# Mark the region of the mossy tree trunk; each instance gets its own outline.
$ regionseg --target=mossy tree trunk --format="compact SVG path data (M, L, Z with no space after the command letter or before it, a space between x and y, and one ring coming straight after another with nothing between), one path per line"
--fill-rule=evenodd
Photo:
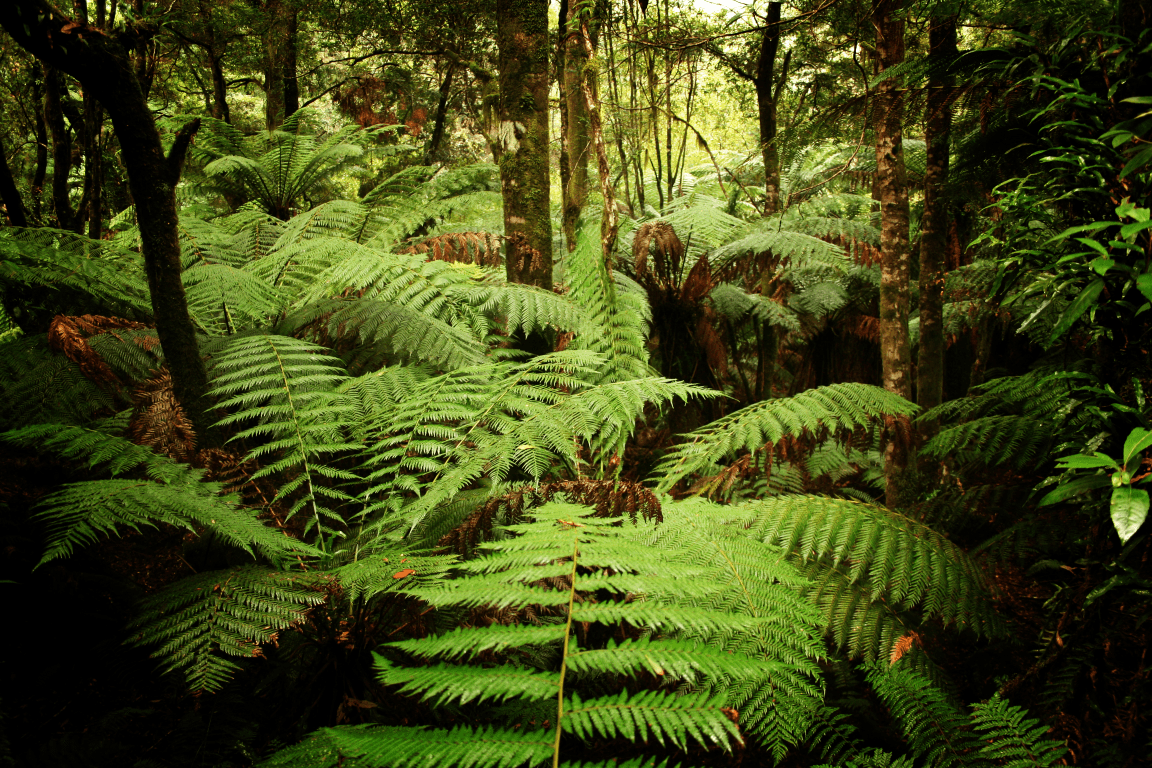
M877 110L876 133L877 181L881 211L881 272L879 328L884 388L908 399L912 397L911 359L908 323L909 315L910 246L909 239L909 204L902 142L903 104L898 78L888 78L878 85L875 96ZM873 22L877 32L876 52L880 73L902 63L905 56L903 0L879 0L873 11ZM895 505L899 494L899 478L907 464L907 439L909 427L906 422L889 424L889 439L885 452L886 500L890 507Z
M144 44L151 30L135 27L110 35L63 16L45 0L9 0L0 7L0 24L16 42L46 64L74 76L107 110L119 142L139 225L143 257L157 331L173 381L175 395L202 437L210 435L204 397L208 385L205 366L200 354L181 279L181 251L178 238L175 190L189 143L200 121L193 121L178 134L171 150L166 156L129 50Z
M919 282L920 304L920 337L917 370L917 403L926 410L935 407L942 402L944 371L943 295L949 229L945 191L948 180L951 124L950 78L938 75L930 80L926 109L927 158L924 185L924 209L921 226L920 271ZM929 31L930 56L942 60L950 59L957 51L956 16L933 17Z
M591 145L589 130L589 117L582 86L585 71L589 63L581 35L581 24L578 4L565 2L562 10L566 15L560 28L562 39L560 50L563 56L560 74L562 89L560 103L562 114L562 129L565 133L563 144L563 152L567 167L567 179L563 180L563 227L568 250L574 250L576 226L587 199L589 180L588 169Z
M497 0L497 34L499 79L494 136L494 152L500 169L506 242L506 272L509 282L530 284L549 289L552 285L552 266L548 144L548 50L548 0Z

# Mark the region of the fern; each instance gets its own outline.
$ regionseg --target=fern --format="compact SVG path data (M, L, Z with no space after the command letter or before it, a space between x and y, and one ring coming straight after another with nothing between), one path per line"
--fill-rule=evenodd
M435 608L493 606L505 611L534 611L536 626L459 628L449 633L389 644L377 663L381 681L434 706L467 700L472 708L503 702L514 711L548 713L549 727L531 726L526 716L516 718L517 728L465 722L450 730L409 727L326 729L312 750L326 742L336 749L313 765L331 765L341 754L364 760L366 764L443 766L458 765L559 765L571 741L621 738L684 750L690 742L726 746L739 732L721 711L722 700L700 693L675 693L663 688L588 692L581 690L586 683L655 675L661 680L701 681L705 670L732 680L761 675L775 665L723 650L650 638L595 643L590 626L653 628L671 625L706 625L733 630L748 623L715 611L671 607L674 599L703 597L712 590L700 569L684 563L689 552L656 550L630 542L615 521L597 520L589 508L553 503L534 511L535 522L509 526L515 537L487 545L488 555L461 565L465 576L451 585L412 591ZM551 648L558 665L536 669L525 651L543 646ZM481 668L470 665L481 653L497 662ZM647 607L660 598L671 604L655 612ZM403 657L424 660L418 665L403 664Z
M923 525L884 508L846 500L817 497L780 497L745 504L739 508L750 535L783 549L813 582L807 597L823 611L829 635L852 655L872 659L887 656L902 638L920 622L906 612L915 610L988 638L1004 635L1005 625L990 603L991 586L975 561L944 537Z
M736 411L687 435L688 441L669 451L654 472L660 490L668 490L689 476L714 467L723 459L734 457L741 449L753 453L788 436L854 430L878 421L886 415L909 415L915 412L916 406L881 388L857 383L842 383L810 390L791 398L763 401Z
M81 424L91 421L97 413L115 412L124 406L112 391L95 383L83 373L78 365L49 347L46 336L42 334L20 338L0 345L0 423L9 428L40 422L55 422Z
M76 547L96 540L101 535L125 527L137 530L143 525L171 524L197 532L208 530L252 555L257 551L276 562L291 554L314 555L314 549L258 522L252 512L239 506L236 496L222 496L223 484L202 481L203 473L120 438L91 429L46 423L4 433L3 440L30 447L42 447L72 459L87 461L89 466L112 475L113 479L71 483L45 497L39 502L37 516L48 524L47 547L39 564L70 555ZM117 478L133 471L145 473L152 480Z
M924 455L939 458L951 457L961 464L976 463L992 466L1006 465L1018 469L1025 469L1048 457L1053 437L1053 423L1028 417L1007 415L1003 416L988 416L942 430L927 443L922 450Z
M575 339L571 347L577 349L588 349L604 356L607 366L593 382L633 379L648 375L648 357L644 344L647 333L648 307L642 293L618 289L618 282L605 264L598 246L598 239L586 225L578 232L576 249L564 259L571 299L576 305L585 308L592 320L584 333Z
M290 473L290 478L279 485L274 501L293 499L287 516L304 511L308 516L306 531L316 530L321 551L329 551L331 538L340 534L330 523L341 523L342 517L325 503L351 501L351 497L335 488L335 481L357 479L353 473L325 464L322 458L358 448L344 440L335 420L350 408L334 390L347 378L338 360L316 345L290 338L264 335L236 339L214 360L212 397L221 398L218 409L234 411L219 422L218 426L247 425L231 439L258 442L246 455L246 460L271 460L252 475L252 481L276 473Z
M160 646L151 655L160 659L165 672L183 672L190 691L218 691L241 666L224 656L247 658L262 656L262 644L275 643L279 632L305 620L307 607L321 603L324 595L317 587L323 579L311 575L288 574L253 566L229 570L208 572L185 578L147 599L132 626L137 634L129 641L136 645Z
M715 311L730 321L738 321L746 317L752 317L760 321L769 323L788 331L800 331L800 323L793 312L780 303L758 295L746 293L743 289L730 283L720 283L710 291L709 296Z
M738 633L688 632L684 635L712 647L777 663L776 669L765 676L731 680L711 674L712 690L725 696L726 704L741 713L740 725L745 732L753 733L780 760L791 746L800 743L811 729L822 698L815 661L824 654L819 638L824 617L801 596L808 584L781 556L781 550L745 535L743 530L731 525L732 509L698 500L663 505L663 524L643 533L641 542L691 553L685 562L707 570L706 578L718 590L689 604L754 618L755 625Z
M981 756L1007 768L1048 768L1061 763L1066 751L1058 741L1043 738L1050 730L1045 726L1039 725L1036 719L1026 719L1026 713L1022 708L1011 706L997 694L985 703L974 705L972 716L975 727L985 741L980 750Z

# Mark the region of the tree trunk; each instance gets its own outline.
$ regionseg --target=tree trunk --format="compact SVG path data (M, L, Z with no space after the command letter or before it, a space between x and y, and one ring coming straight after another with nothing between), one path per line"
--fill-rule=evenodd
M600 105L598 94L595 47L590 30L590 14L581 14L579 18L579 37L584 55L584 64L581 71L580 88L588 123L588 133L597 155L598 175L603 203L601 226L601 237L602 255L610 272L611 260L618 233L618 217L606 144L603 135Z
M908 324L910 264L909 223L909 205L902 142L903 103L898 78L890 78L880 83L875 95L879 116L876 122L876 153L881 212L881 273L879 326L884 388L911 400L911 366ZM902 0L879 0L872 16L877 33L876 50L880 72L904 62L904 17L896 15L902 10ZM886 504L895 507L899 494L899 478L907 464L907 446L908 424L905 418L902 423L891 423L885 454Z
M565 152L570 176L563 187L563 227L569 251L575 247L575 228L587 199L589 180L588 167L591 147L588 109L583 91L583 84L589 60L582 37L582 25L578 3L568 3L564 41L564 56L562 74L563 97L561 103L567 130L567 139Z
M549 289L552 285L552 266L548 142L548 95L549 83L548 60L548 0L497 0L497 33L499 80L495 145L500 169L506 242L506 271L509 282L530 284Z
M71 204L68 182L72 161L71 136L65 124L61 101L62 86L60 73L54 67L45 67L46 86L44 107L46 121L52 141L53 173L52 180L52 198L56 224L60 229L71 230L74 224L75 214Z
M0 24L16 42L45 63L70 74L106 108L118 138L136 209L143 255L157 332L173 381L175 396L188 414L201 438L211 441L210 424L203 397L207 389L207 372L200 354L181 279L181 251L178 238L175 189L191 137L199 122L190 123L177 137L168 156L164 154L159 135L129 54L117 37L106 36L64 17L44 0L7 0L0 11Z
M780 168L778 147L776 143L777 131L777 103L775 91L775 62L778 51L780 35L781 2L769 2L762 34L754 83L757 96L759 131L765 177L765 204L763 215L768 216L779 211L781 207L780 192Z
M285 47L283 70L284 100L284 112L285 116L291 115L300 109L299 86L297 71L298 67L298 32L299 12L297 8L293 7L287 13L284 43Z
M84 197L88 202L88 237L99 240L102 235L102 214L103 202L102 189L103 179L102 156L102 144L103 112L101 106L87 91L84 96L85 145L84 150L85 159L84 163L85 183Z
M920 305L920 338L917 369L917 403L927 411L942 402L944 370L943 295L948 239L947 201L944 192L948 180L951 124L950 78L937 76L930 80L927 102L926 134L927 154L924 184L924 209L921 225L920 272L919 281ZM951 57L957 53L956 16L945 16L933 18L929 31L930 56L938 59Z
M447 65L446 71L440 87L439 99L434 128L425 154L424 165L430 165L439 160L441 156L443 139L445 135L451 86L457 63L450 61Z
M285 0L270 0L265 6L265 14L268 25L264 34L264 59L265 113L267 131L272 131L280 127L284 120L286 107L285 100L286 92L285 81L289 12L285 5Z
M0 199L6 207L8 219L12 225L24 227L29 225L22 200L7 162L2 136L0 136Z
M31 186L32 204L32 214L34 222L38 225L42 222L42 206L43 188L46 177L48 150L47 130L44 113L44 95L42 86L43 68L38 62L34 67L32 75L32 88L35 105L34 116L34 126L36 141L36 160L34 173Z

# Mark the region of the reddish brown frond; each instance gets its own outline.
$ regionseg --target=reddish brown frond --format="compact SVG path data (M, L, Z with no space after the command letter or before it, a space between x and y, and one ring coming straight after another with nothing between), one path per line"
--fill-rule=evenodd
M501 265L500 248L500 236L485 232L452 232L429 238L408 247L402 252L420 254L429 254L431 259L451 262L466 263L494 267Z
M119 380L105 361L88 343L87 338L119 329L143 329L151 327L145 324L119 318L91 315L68 316L56 315L51 322L48 331L48 339L50 346L78 365L85 376L97 384L120 385Z
M189 461L194 453L195 435L192 425L175 397L170 374L164 367L154 377L140 383L132 392L133 410L128 429L128 437L135 443L146 446L177 461Z

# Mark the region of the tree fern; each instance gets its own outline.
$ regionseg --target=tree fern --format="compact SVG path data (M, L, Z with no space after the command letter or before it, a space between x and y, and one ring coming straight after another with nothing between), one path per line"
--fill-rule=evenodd
M1030 467L1040 460L1046 460L1053 437L1053 423L1024 416L1005 415L984 417L941 430L921 449L924 455L939 458L951 457L958 464L977 463L993 466L1007 465L1019 470Z
M702 682L706 671L733 680L760 675L776 665L707 646L632 637L598 644L591 628L601 625L659 631L659 627L698 625L735 629L748 622L713 610L677 607L672 598L701 598L713 589L700 569L684 563L689 552L656 550L629 541L616 522L592 518L592 509L566 504L550 504L535 511L536 522L509 526L515 537L487 545L488 555L461 565L465 577L447 586L412 591L436 608L494 606L513 611L534 610L536 625L471 627L421 639L391 643L377 661L381 681L434 706L467 700L472 708L504 701L506 711L546 712L549 726L530 725L527 717L513 717L516 728L481 722L461 723L451 730L395 727L326 729L318 745L302 747L321 759L312 765L334 765L343 755L363 760L365 764L444 766L562 765L565 753L584 740L617 738L683 750L691 742L726 747L739 732L721 710L723 700L700 693L675 693L662 686L646 690L634 677ZM551 647L556 664L533 666L529 648ZM481 658L497 660L483 668L470 666ZM324 757L317 748L326 742L335 748ZM653 601L663 598L669 605L650 611ZM602 690L590 694L585 688L594 683ZM603 682L619 680L605 691Z
M314 549L258 522L253 511L240 507L236 496L222 496L223 484L202 481L203 473L116 436L91 429L52 424L30 426L3 434L4 440L30 447L43 447L111 475L113 479L70 483L40 500L36 516L45 521L48 530L46 550L41 563L70 555L76 547L95 541L99 536L125 528L139 530L142 525L172 524L196 532L208 530L250 554L257 552L277 562L289 554L314 554ZM145 474L151 479L119 478L126 473Z
M916 406L881 388L857 383L842 383L806 391L794 397L762 401L738 410L687 435L687 441L670 450L654 472L660 490L670 489L681 480L694 474L713 469L722 459L734 457L741 449L753 453L788 436L849 431L874 423L887 415L908 415L915 412Z
M0 345L0 423L8 428L42 422L55 422L81 424L91 421L96 413L117 411L125 405L112 391L95 383L82 372L79 366L62 354L51 349L44 334L19 338Z
M240 425L243 429L231 439L255 443L245 458L265 462L252 476L253 480L277 473L287 473L287 479L279 486L274 500L290 501L288 517L301 512L307 515L307 530L315 529L321 551L327 551L343 517L325 504L350 501L351 497L336 488L337 481L357 479L354 474L325 463L325 457L356 449L357 445L345 441L338 428L338 418L350 408L334 390L348 377L339 361L319 346L287 337L260 335L233 340L214 360L212 396L222 400L217 407L232 413L217 423L221 426Z
M183 672L191 691L214 691L222 687L240 667L237 663L225 657L248 658L262 656L262 645L276 642L279 632L305 620L307 607L323 602L324 594L317 586L323 583L322 577L305 574L289 574L254 566L202 573L181 580L147 599L132 626L136 633L130 642L138 645L159 646L151 655L160 659L164 672Z
M852 655L872 659L887 657L901 638L920 624L914 611L987 637L1001 636L1005 630L1003 620L990 603L991 586L976 562L947 539L922 524L881 507L841 499L783 496L742 505L738 508L750 535L783 549L813 582L806 595L824 612L828 634Z

